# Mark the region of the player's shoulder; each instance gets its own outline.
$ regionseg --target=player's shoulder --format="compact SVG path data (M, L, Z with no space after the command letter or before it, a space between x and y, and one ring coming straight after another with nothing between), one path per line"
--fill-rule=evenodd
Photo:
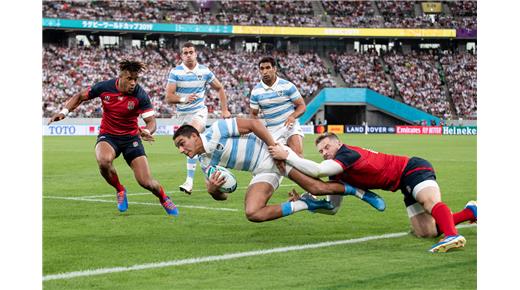
M285 88L286 89L292 88L293 87L297 87L290 81L282 78L278 78L278 85Z
M105 80L97 82L92 86L92 89L94 89L98 91L99 92L108 92L117 91L116 84L116 80L115 78L113 79Z
M251 92L252 95L257 95L263 93L265 91L263 86L260 82L256 84Z
M198 68L199 72L201 72L205 74L210 74L212 73L208 66L202 64L198 64Z
M170 73L179 73L183 71L184 71L184 67L182 65L178 65L174 67L170 70Z
M135 90L134 89L134 94L138 99L143 98L148 98L148 94L147 93L141 85L137 84Z

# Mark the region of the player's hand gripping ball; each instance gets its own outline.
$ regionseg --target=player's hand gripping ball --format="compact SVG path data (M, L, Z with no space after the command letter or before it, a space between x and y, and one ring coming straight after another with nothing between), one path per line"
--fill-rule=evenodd
M214 165L207 167L206 174L209 179L214 173L218 171L220 172L220 176L225 178L225 182L219 189L221 192L230 193L234 192L236 190L237 186L237 181L235 177L231 171L221 166L215 165Z

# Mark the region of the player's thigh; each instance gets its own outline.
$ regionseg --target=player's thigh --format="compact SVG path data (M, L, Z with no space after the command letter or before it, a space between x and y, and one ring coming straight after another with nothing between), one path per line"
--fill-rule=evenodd
M275 189L271 183L267 182L255 182L257 183L250 184L246 192L244 204L246 215L249 215L266 206L268 201L271 197Z
M110 143L107 141L98 141L95 147L95 150L96 160L100 166L106 166L110 165L117 155L116 150L114 147L115 145Z
M294 134L289 137L287 141L287 145L297 154L301 156L303 153L303 137L297 134Z
M416 200L425 208L427 212L431 213L432 207L437 203L441 201L441 193L439 187L436 182L437 181L432 180L428 180L416 186L417 187L413 190L418 189L414 195Z

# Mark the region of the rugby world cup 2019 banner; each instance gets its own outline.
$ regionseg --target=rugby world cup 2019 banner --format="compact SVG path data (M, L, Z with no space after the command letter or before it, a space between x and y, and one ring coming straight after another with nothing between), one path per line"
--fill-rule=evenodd
M420 134L427 135L425 134L432 135L440 135L444 132L443 131L441 126L396 126L396 134Z
M46 136L95 136L99 134L99 125L44 125L42 129L43 129L43 135ZM170 136L174 134L174 125L158 125L154 135L168 135Z

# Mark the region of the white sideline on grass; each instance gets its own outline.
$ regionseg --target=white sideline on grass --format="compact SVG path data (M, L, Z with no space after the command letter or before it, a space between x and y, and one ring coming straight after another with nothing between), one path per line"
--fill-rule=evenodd
M396 238L408 235L410 233L404 232L399 233L392 233L375 236L370 236L346 240L332 241L310 244L282 247L269 249L225 254L223 255L202 257L168 261L135 265L127 267L122 267L104 268L47 275L43 276L43 281L58 280L114 273L141 270L193 264L216 261L221 261L253 256L265 255L275 253L281 253L334 246L348 244L353 244L382 239ZM477 226L474 224L458 226L457 228L464 228Z
M108 203L115 203L115 200L111 201L108 200L98 199L79 197L71 197L51 196L43 196L43 198L52 199L68 200L77 201L97 202ZM207 207L203 206L187 205L180 205L176 204L177 207L182 208L191 208L202 209L222 211L231 211L235 212L239 210L237 209L229 208ZM153 205L151 206L161 206L161 204L157 203L135 202L128 202L128 204Z

